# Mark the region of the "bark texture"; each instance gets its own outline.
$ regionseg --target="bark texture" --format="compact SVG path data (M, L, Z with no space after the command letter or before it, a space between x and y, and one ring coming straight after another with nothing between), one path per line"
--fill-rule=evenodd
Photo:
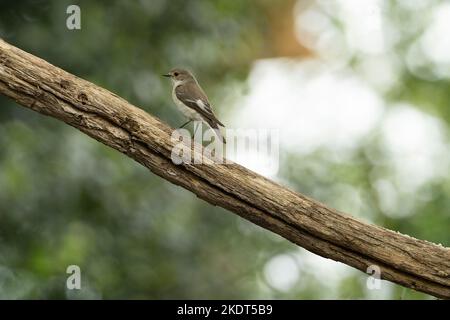
M216 165L211 163L175 165L171 160L171 153L174 143L171 139L172 129L155 117L132 105L118 96L92 83L77 77L11 45L0 39L0 92L24 106L40 113L60 120L78 129L93 138L125 154L163 178L188 190L209 203L223 207L264 228L272 231L308 250L327 258L342 262L365 272L370 265L377 265L381 270L381 278L420 291L442 298L450 298L450 249L422 240L417 239L380 227L365 223L267 179L237 164Z

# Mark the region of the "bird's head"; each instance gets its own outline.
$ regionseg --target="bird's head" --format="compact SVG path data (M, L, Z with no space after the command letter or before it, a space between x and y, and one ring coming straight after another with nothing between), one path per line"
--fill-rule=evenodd
M171 78L171 80L175 83L180 83L184 82L188 80L194 79L193 75L187 70L179 68L173 68L168 74L164 74L163 76Z

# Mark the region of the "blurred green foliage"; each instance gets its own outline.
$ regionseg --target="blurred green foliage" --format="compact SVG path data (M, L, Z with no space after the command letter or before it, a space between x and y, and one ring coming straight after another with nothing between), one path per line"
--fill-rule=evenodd
M369 298L365 286L365 274L349 269L346 276L335 283L333 292L314 270L302 268L299 284L284 292L269 285L264 275L266 264L275 256L299 251L296 246L220 208L210 206L188 192L161 179L125 156L104 146L62 123L18 106L12 101L0 96L0 298L136 298L140 299L195 298ZM75 1L81 7L82 30L72 32L66 28L66 9L73 1L1 1L0 36L7 41L64 69L114 92L175 127L184 121L170 101L170 85L160 75L174 66L186 66L194 70L212 99L226 96L228 88L246 88L245 80L253 61L268 49L265 37L265 13L272 4L268 1L195 1L191 0L117 1ZM325 149L306 155L289 154L283 157L281 178L294 188L330 205L406 234L444 244L450 244L450 177L426 185L422 191L430 194L428 201L419 203L408 216L397 218L383 214L370 174L376 165L371 156L378 151L377 136L362 142L352 158L344 162L333 162ZM386 99L413 101L430 108L434 114L449 123L450 80L444 79L429 82L405 71L402 75L402 86L385 93ZM66 267L74 264L80 266L82 273L82 291L65 290ZM365 202L359 212L352 212L348 198L344 197L345 184L358 190ZM388 298L425 298L429 296L394 286ZM232 118L233 109L223 107L216 110L222 118ZM393 4L390 10L397 20L402 11ZM355 56L353 61L356 70L359 57Z

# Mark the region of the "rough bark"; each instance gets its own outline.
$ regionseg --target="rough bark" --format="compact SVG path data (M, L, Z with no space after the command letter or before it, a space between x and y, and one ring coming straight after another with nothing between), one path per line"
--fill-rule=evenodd
M174 143L171 139L172 129L155 117L132 105L115 94L64 71L38 58L0 40L0 92L24 106L40 113L60 120L78 129L93 138L125 154L163 178L188 190L209 203L223 207L264 228L272 231L308 250L327 258L342 262L365 272L370 265L378 265L381 270L381 278L442 298L450 298L450 249L425 241L417 239L380 227L368 224L330 208L319 202L277 184L237 164L187 164L175 165L170 157Z

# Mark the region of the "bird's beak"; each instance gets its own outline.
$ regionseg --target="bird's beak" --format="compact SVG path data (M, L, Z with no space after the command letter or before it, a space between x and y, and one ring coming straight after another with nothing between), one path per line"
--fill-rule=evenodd
M167 77L171 77L171 75L169 74L164 74L161 76Z

